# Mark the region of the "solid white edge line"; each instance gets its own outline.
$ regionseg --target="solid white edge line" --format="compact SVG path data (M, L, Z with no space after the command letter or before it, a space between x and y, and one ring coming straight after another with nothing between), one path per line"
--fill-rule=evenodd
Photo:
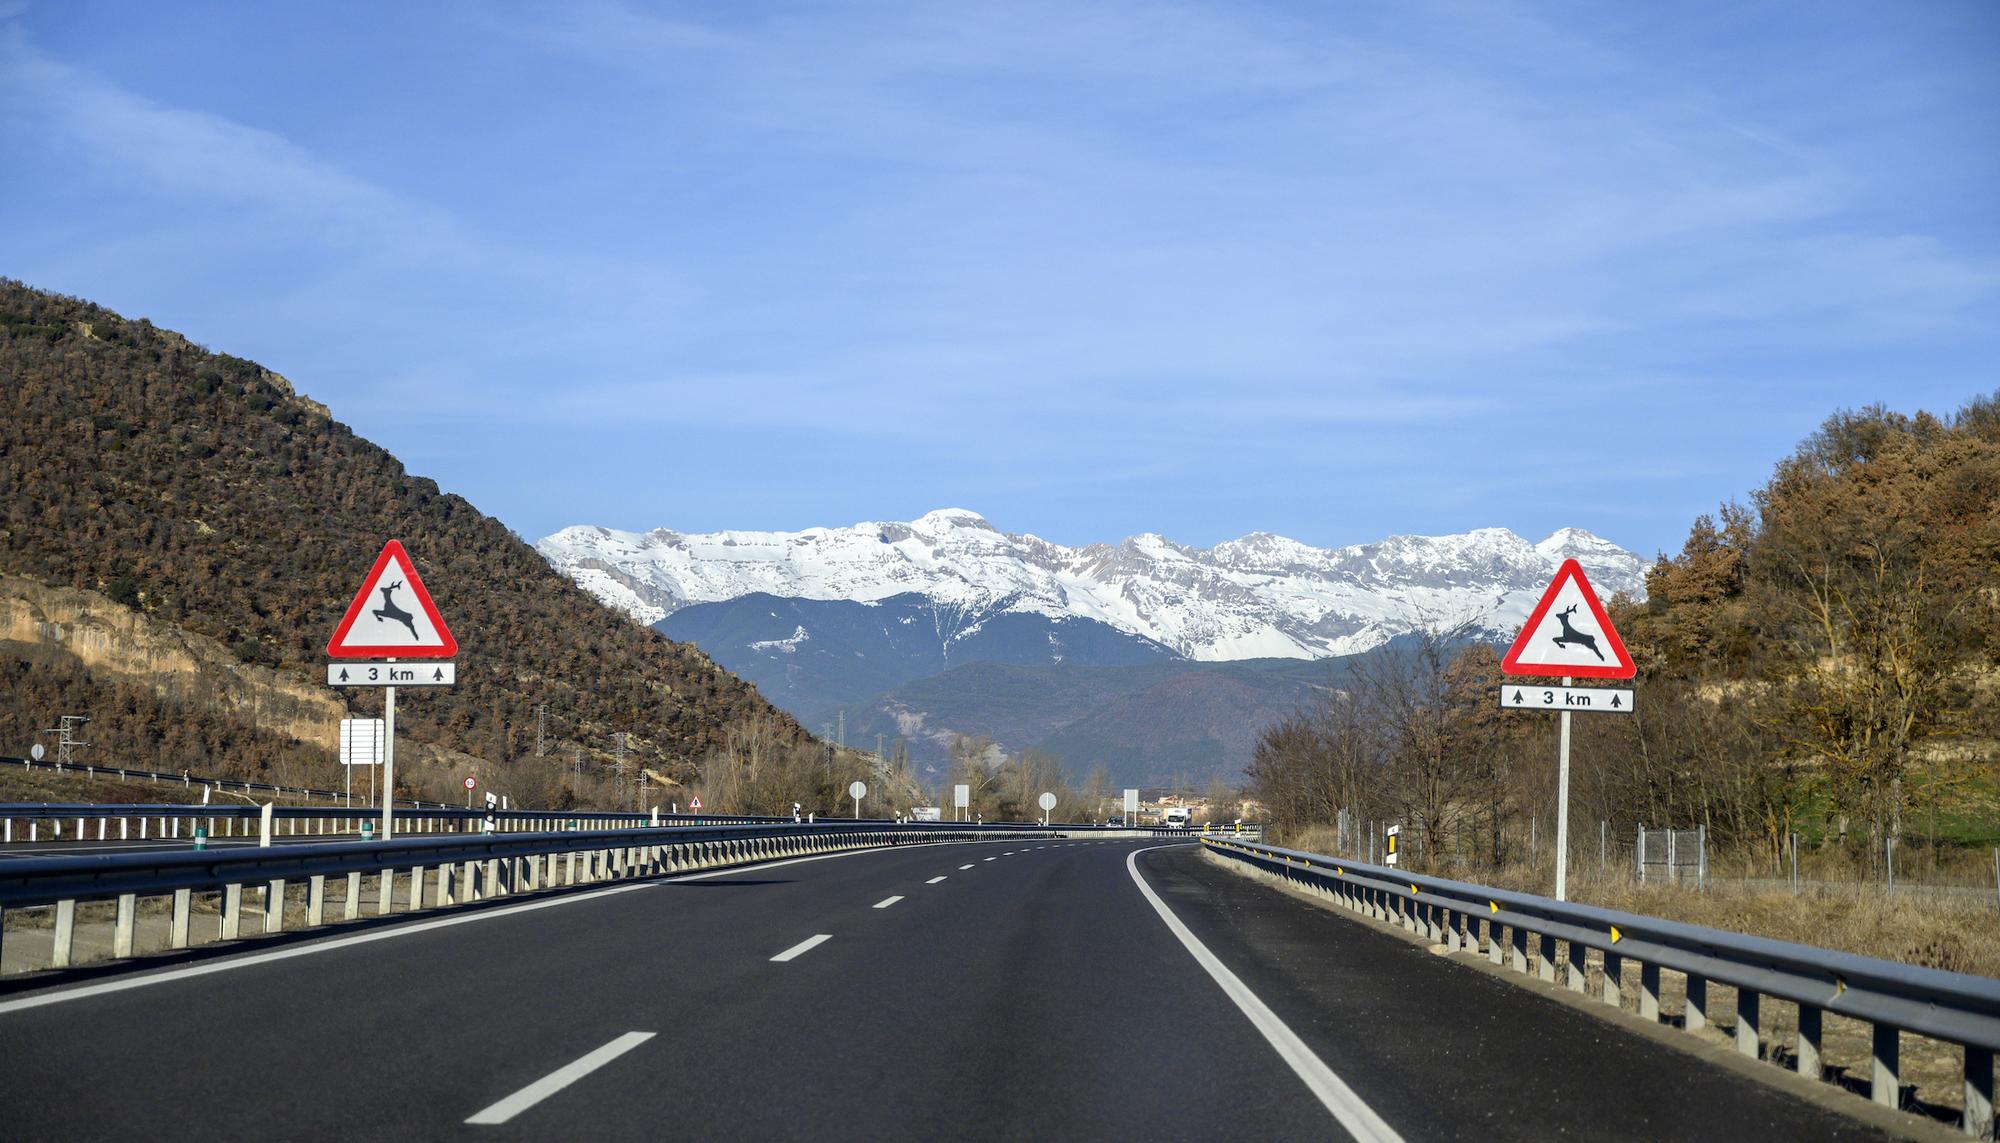
M873 905L872 908L877 909L885 909L904 899L902 895L893 895Z
M558 1070L536 1081L469 1117L463 1122L473 1125L502 1125L514 1117L655 1036L654 1032L635 1032L624 1034Z
M1292 1030L1190 931L1140 875L1135 860L1141 853L1174 846L1157 846L1131 851L1126 861L1130 877L1169 929L1336 1120L1360 1143L1402 1143L1402 1138L1313 1052Z
M817 934L770 958L770 962L777 963L788 962L831 939L832 934Z
M928 885L934 885L948 879L944 874L930 879L925 883Z
M521 904L391 926L270 951L231 955L213 962L168 969L0 1001L0 1015L33 1008L268 963L465 924L514 915L682 882L738 875L751 869L771 869L794 864L900 852L892 847L813 855L697 873L622 883L599 889L565 893Z

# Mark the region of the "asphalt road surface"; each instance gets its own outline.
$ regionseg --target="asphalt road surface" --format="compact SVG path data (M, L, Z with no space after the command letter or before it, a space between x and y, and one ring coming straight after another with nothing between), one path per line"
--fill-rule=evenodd
M1552 1139L1880 1139L1876 1130L1205 863L1195 846L1146 840L1008 841L865 852L503 903L0 997L0 1135L12 1140L365 1138L570 1139Z

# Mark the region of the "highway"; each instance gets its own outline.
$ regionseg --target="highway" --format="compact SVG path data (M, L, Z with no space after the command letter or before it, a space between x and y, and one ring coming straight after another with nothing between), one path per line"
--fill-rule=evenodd
M1211 866L1193 845L1136 839L980 843L865 851L507 902L13 993L0 998L0 1101L7 1139L381 1138L1284 1139L1878 1139L1879 1131L1351 919Z

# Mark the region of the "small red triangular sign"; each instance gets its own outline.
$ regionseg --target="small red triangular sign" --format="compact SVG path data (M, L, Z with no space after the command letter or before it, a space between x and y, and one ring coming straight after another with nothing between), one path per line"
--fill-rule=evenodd
M329 655L336 658L393 657L408 658L449 658L457 652L457 645L399 540L388 540L345 613L326 649Z
M1561 566L1501 663L1502 672L1515 675L1632 678L1636 672L1634 663L1576 559L1568 559ZM1587 609L1587 616L1578 616L1578 608Z
M692 811L702 810L703 805L698 795L690 797L689 808Z

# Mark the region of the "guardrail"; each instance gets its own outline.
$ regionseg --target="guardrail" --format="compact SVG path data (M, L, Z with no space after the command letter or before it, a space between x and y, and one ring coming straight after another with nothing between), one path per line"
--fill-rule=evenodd
M50 840L95 841L193 837L197 823L205 827L210 837L258 836L262 805L114 803L0 803L0 843L41 842L45 822ZM790 817L676 814L617 811L492 810L496 830L508 832L547 832L584 825L639 827L793 822ZM359 834L363 822L380 822L380 809L355 807L273 806L274 831L282 836ZM397 831L429 834L479 832L489 811L459 807L398 807L394 810Z
M461 904L490 897L684 872L838 850L984 840L1028 831L976 826L889 825L848 822L486 834L475 837L397 838L390 842L346 842L205 850L175 849L88 856L28 857L0 863L0 921L12 910L52 909L48 964L57 969L75 964L81 903L110 902L108 955L113 959L193 947L196 941L197 894L214 897L217 942L244 938L244 888L261 889L261 903L253 907L261 934L282 932L296 915L308 929L329 923L329 905L338 906L340 920L356 920L371 899L376 916ZM170 897L163 941L140 947L140 901ZM24 938L24 929L0 926L9 942ZM1035 830L1030 836L1055 836L1056 830Z
M292 794L304 797L338 801L351 797L344 792L180 773L157 772L133 768L71 763L66 765L52 759L35 759L27 757L0 757L0 765L18 765L24 768L128 780L140 780L182 784L184 788L205 787L221 791L234 790L250 793ZM445 803L405 800L397 802L399 806L448 808Z
M1600 970L1600 999L1622 1009L1625 973L1638 969L1638 1015L1660 1022L1661 970L1672 970L1686 977L1683 1027L1696 1032L1708 1024L1707 988L1711 981L1736 988L1735 1044L1739 1054L1759 1059L1760 1000L1767 996L1797 1005L1799 1035L1793 1066L1799 1074L1822 1080L1822 1018L1828 1011L1872 1025L1871 1098L1892 1108L1900 1105L1900 1036L1907 1032L1958 1045L1964 1050L1962 1128L1968 1135L1991 1139L1994 1129L1994 1052L2000 1049L2000 981L1427 876L1271 846L1212 837L1201 839L1209 851L1287 879L1374 919L1404 927L1452 950L1485 954L1493 964L1528 973L1532 937L1539 979L1554 982L1561 943L1566 988L1585 993L1592 964Z
M77 842L173 839L192 840L199 825L210 838L259 837L262 806L214 804L92 803L0 803L0 843L42 842L45 822L49 840ZM625 811L509 809L398 807L395 812L396 831L425 834L481 832L490 816L496 832L549 832L586 826L642 828L752 824L799 824L790 816L682 814ZM276 836L358 835L363 823L380 821L379 808L271 806ZM1072 824L1045 827L1035 822L995 822L984 827L997 830L1033 830L1045 828L1102 831L1113 827ZM824 818L830 823L894 826L903 824L946 825L953 823L899 823L890 819ZM1161 835L1183 835L1188 830L1154 826L1145 832Z

